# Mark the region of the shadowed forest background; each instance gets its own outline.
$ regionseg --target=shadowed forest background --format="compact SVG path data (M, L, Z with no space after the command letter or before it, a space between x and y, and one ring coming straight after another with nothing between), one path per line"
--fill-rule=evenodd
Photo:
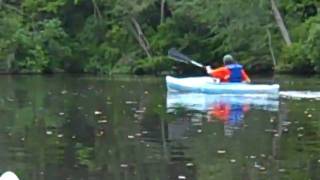
M32 73L77 72L111 74L115 73L156 74L172 71L177 72L187 72L196 71L192 67L177 63L167 58L167 50L172 47L176 47L184 53L191 56L199 62L215 67L221 64L221 59L224 54L231 53L252 73L270 72L303 73L320 73L320 2L316 0L259 0L255 1L243 0L190 0L186 1L178 0L0 0L0 73Z

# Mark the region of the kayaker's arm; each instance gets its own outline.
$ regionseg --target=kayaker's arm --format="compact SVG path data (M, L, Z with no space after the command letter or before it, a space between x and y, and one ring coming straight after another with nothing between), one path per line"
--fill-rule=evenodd
M225 67L221 67L219 68L213 69L209 66L207 66L205 67L208 74L215 77L221 78L225 76L225 75L229 73L226 71L228 71Z
M220 82L228 82L228 81L230 74L228 69L224 67L217 68L215 69L211 69L211 67L209 66L206 67L207 72L210 76L214 78L219 79Z
M242 78L242 82L249 83L251 83L251 81L249 77L245 71L243 69L241 72Z

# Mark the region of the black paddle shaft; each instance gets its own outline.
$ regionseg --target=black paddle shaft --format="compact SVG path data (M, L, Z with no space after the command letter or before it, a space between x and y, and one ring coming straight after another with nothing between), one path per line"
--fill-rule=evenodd
M193 60L187 56L181 53L174 48L171 48L168 52L168 56L173 59L177 61L189 64L192 64L198 67L204 68L204 66L200 63L197 62Z

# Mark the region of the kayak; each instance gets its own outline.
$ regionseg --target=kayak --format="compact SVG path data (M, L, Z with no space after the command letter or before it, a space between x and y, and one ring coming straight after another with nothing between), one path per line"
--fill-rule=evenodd
M166 105L168 112L173 112L177 109L181 108L185 108L190 110L205 111L209 110L216 106L223 105L229 105L230 107L239 106L250 106L251 108L275 112L279 110L279 99L268 98L271 96L264 94L236 94L232 95L222 94L215 94L193 93L187 93L171 92L167 92Z
M168 91L179 92L203 93L206 94L265 94L274 95L278 96L280 87L279 84L273 84L269 85L265 84L259 84L237 83L220 83L216 82L213 78L205 76L206 77L195 77L181 78L177 78L170 76L166 76L166 84Z

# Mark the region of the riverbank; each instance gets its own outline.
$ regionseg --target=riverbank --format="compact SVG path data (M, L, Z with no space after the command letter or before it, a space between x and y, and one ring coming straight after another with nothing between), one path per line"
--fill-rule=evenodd
M280 67L275 70L305 73L320 73L320 59L319 46L320 30L319 25L320 15L319 11L320 5L317 1L300 2L282 1L275 4L270 1L258 2L237 2L231 0L203 2L198 0L194 0L189 3L183 3L179 1L151 1L143 0L138 3L125 3L117 0L112 3L101 1L70 1L62 0L58 2L44 3L33 0L17 2L8 2L0 1L0 70L17 73L26 72L53 72L57 69L61 69L65 72L80 72L104 74L122 73L137 74L155 74L171 70L173 66L181 66L169 60L166 56L168 49L175 47L180 51L203 64L215 67L221 64L222 57L226 54L231 54L250 71L259 73L272 70L273 66ZM183 67L181 71L187 71L190 67Z

